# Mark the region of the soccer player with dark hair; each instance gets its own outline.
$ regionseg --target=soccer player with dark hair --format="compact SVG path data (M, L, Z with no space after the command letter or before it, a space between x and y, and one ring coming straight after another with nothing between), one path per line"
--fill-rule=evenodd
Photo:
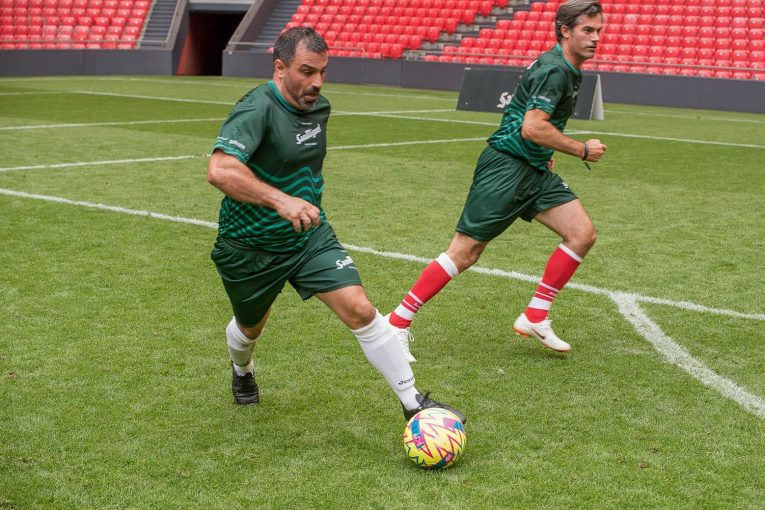
M417 311L459 274L475 264L490 241L501 234L519 217L527 221L536 220L560 236L562 241L549 258L541 280L526 310L516 318L513 327L517 334L536 337L545 347L561 352L569 351L571 347L554 333L548 316L553 300L571 277L597 239L594 225L577 196L553 170L554 166L553 153L557 151L596 163L607 150L598 138L580 142L563 133L567 121L574 111L582 74L580 68L585 61L594 57L603 23L602 8L599 2L590 0L568 0L559 6L555 21L557 44L533 61L522 75L497 130L487 139L488 145L478 159L473 181L453 238L447 250L428 265L400 304L389 316L389 322L394 326L410 360L415 361L408 349L410 325Z
M455 413L464 422L462 413L417 391L413 372L394 330L367 298L354 262L337 239L321 205L324 183L322 168L326 150L326 132L331 104L320 94L328 64L327 44L312 28L296 27L283 32L274 45L274 71L272 80L252 90L239 100L223 124L208 164L208 181L224 193L219 216L218 236L211 254L235 313L225 330L232 371L232 391L236 404L259 403L260 395L254 376L253 349L264 330L273 303L288 281L305 301L314 295L322 301L351 329L370 363L382 374L401 402L406 420L423 408L444 407Z

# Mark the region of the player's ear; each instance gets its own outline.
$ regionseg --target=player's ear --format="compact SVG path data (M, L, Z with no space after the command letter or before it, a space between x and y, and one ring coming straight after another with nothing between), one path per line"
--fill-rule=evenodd
M274 68L277 73L278 73L280 78L283 78L286 70L286 66L281 60L277 58L274 62Z
M561 25L560 30L562 36L567 39L570 37L571 29L569 26L565 25Z

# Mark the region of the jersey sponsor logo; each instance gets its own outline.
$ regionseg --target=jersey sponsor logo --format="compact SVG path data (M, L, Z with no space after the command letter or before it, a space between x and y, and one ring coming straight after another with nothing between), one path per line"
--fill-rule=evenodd
M506 91L501 93L499 97L499 104L495 107L499 108L503 108L503 109L509 105L512 99L513 95L512 93Z
M320 124L314 128L305 130L304 133L296 135L296 144L299 145L303 144L303 143L316 137L322 132Z
M347 255L344 259L336 261L336 265L338 270L342 269L353 264L354 263L351 257Z

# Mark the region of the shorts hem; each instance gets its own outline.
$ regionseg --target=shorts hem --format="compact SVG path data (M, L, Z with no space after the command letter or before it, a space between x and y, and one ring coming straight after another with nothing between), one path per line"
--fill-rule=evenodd
M297 291L300 298L304 301L308 300L316 294L329 292L352 286L358 285L364 287L360 281L358 282L346 282L335 284L319 290L313 290L309 292L303 292Z
M481 242L488 242L492 241L495 237L482 237L472 233L460 228L458 228L454 231L463 234L471 238L476 241Z
M528 222L530 222L540 213L570 202L578 199L578 196L570 196L572 197L567 197L567 199L557 203L551 206L540 210L532 209L533 213L528 220L523 214L521 218Z

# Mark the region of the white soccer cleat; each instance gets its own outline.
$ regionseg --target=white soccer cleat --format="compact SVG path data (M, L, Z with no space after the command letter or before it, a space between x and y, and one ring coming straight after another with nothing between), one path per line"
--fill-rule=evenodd
M519 335L524 336L531 336L537 338L545 347L558 352L567 352L571 350L571 345L559 338L553 331L551 327L551 321L547 319L537 323L532 323L523 312L516 320L513 326L514 331Z
M384 317L386 322L400 343L406 356L408 362L412 363L416 362L416 358L411 354L409 346L410 341L414 341L409 328L399 328L389 323L390 313Z

